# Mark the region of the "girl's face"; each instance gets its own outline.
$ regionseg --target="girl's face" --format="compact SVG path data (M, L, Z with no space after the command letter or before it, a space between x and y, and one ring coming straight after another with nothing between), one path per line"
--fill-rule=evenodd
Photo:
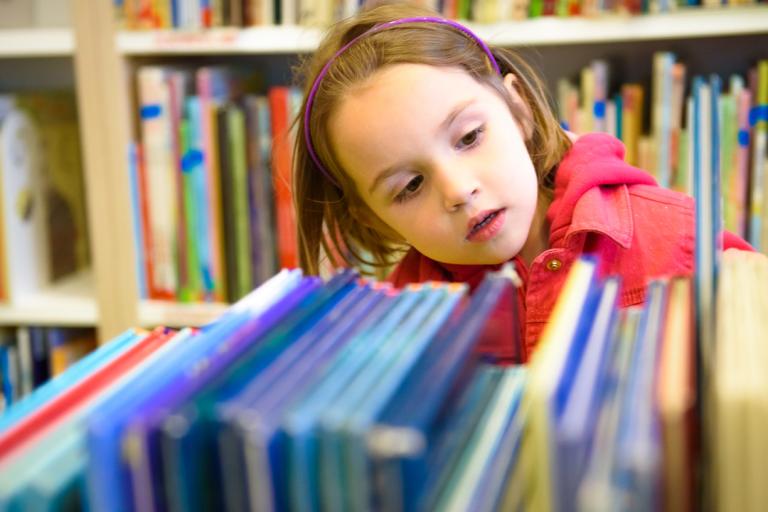
M331 142L342 166L352 179L365 203L388 227L427 257L445 263L472 264L494 264L506 261L518 254L526 243L536 209L537 179L533 164L525 146L524 135L505 102L496 91L479 83L462 70L417 64L397 64L380 70L342 101L330 124ZM516 101L521 101L513 86L513 77L508 75L504 82ZM377 226L377 219L360 219Z

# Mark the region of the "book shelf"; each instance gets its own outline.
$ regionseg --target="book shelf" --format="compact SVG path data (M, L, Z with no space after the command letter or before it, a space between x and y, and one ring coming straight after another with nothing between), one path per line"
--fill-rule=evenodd
M27 91L70 90L74 88L73 58L75 51L75 39L72 27L40 27L0 28L0 94L10 94ZM99 306L94 295L94 276L92 271L86 268L49 283L38 290L22 292L9 301L0 303L0 326L39 326L62 327L95 326L99 321ZM12 246L3 245L3 250L12 250Z
M23 324L54 326L92 326L98 324L99 314L99 309L93 294L93 274L89 271L84 271L64 278L38 292L22 296L10 304L0 305L0 325L25 325Z
M222 303L178 303L155 300L143 300L139 302L138 315L138 325L146 327L153 327L158 325L175 326L202 326L216 319L228 308L230 304Z
M639 16L622 16L614 15L597 18L568 18L544 17L517 22L487 24L465 23L483 39L493 44L503 46L552 46L564 44L586 44L610 42L640 42L644 41L744 35L765 33L768 26L768 9L759 7L707 9L699 8ZM117 52L126 57L161 55L187 55L290 54L311 52L320 41L323 31L317 28L290 26L270 26L272 27L214 29L207 31L119 31L116 36Z
M71 57L74 52L74 37L71 29L65 28L31 28L27 29L8 29L0 30L0 58L56 57Z
M264 57L288 70L300 54L312 52L322 35L322 29L292 26L214 29L206 32L186 31L121 31L115 25L112 3L72 0L73 29L19 30L0 30L0 59L72 56L80 115L93 266L91 279L94 289L93 305L80 308L74 318L89 319L100 328L100 339L105 341L129 326L172 325L202 325L222 312L223 304L179 304L139 299L133 231L133 217L126 149L136 128L132 70L145 63L173 63L177 58L187 63L238 62L241 58L250 63ZM671 13L626 17L560 19L553 17L485 25L468 24L480 35L494 44L521 48L541 61L540 67L550 84L559 76L571 74L590 59L610 50L614 57L625 59L627 75L650 74L650 61L646 57L659 48L684 49L688 56L695 55L691 73L709 71L728 72L735 53L742 62L763 55L768 47L768 5L705 9L681 9ZM48 312L50 324L59 313ZM20 310L14 309L17 320L24 317ZM0 310L3 319L11 308ZM46 324L45 314L35 319ZM732 66L743 71L740 61Z

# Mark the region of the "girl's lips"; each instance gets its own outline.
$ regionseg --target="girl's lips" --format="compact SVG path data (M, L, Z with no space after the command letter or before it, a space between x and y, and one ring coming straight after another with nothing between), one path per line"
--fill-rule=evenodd
M490 210L482 212L470 220L468 232L466 236L466 240L472 242L484 242L494 237L501 229L504 224L506 209L500 209L498 210Z

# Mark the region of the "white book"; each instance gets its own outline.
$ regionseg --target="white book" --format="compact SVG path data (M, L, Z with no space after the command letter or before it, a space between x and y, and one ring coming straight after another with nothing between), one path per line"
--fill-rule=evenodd
M47 238L46 205L44 191L41 139L31 118L21 110L11 108L0 121L0 206L2 210L0 217L4 223L2 232L5 238L0 246L6 247L7 294L12 302L23 296L35 293L48 284L50 275Z

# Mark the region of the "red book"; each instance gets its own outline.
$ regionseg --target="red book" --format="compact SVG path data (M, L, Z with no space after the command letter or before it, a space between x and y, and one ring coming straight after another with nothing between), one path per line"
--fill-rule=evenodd
M275 191L275 213L279 263L282 268L294 268L298 266L298 255L296 233L296 221L293 207L291 182L292 154L292 147L290 97L290 91L288 87L281 86L271 88L268 94L271 116L273 140L272 153L272 172Z
M175 332L162 328L158 328L135 345L103 367L91 374L69 390L50 401L11 427L0 435L0 461L24 447L44 433L56 427L62 420L102 392L124 375L138 365L173 336Z

